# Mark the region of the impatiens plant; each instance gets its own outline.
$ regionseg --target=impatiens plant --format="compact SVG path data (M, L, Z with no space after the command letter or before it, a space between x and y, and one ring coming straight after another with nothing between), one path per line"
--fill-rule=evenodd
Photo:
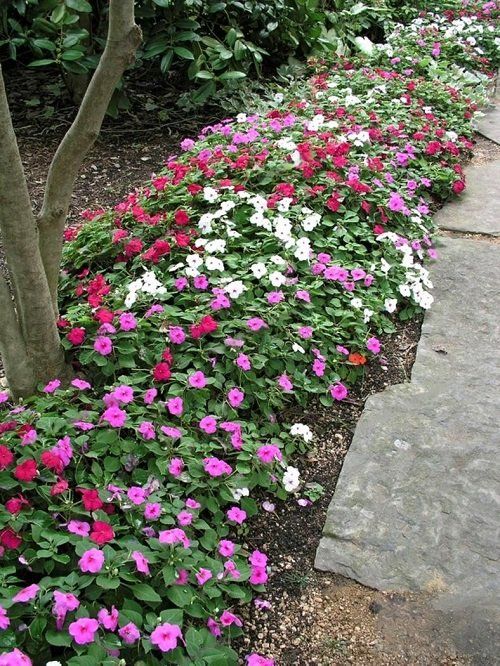
M302 422L287 424L282 410L293 401L303 404L312 396L326 406L347 399L353 382L384 353L380 334L393 331L395 316L407 318L433 304L427 262L436 258L431 212L436 202L465 187L461 161L472 149L471 121L495 62L474 60L475 77L459 76L455 87L421 64L430 44L414 35L415 25L396 30L389 43L407 30L408 39L398 47L403 66L384 45L362 60L311 63L311 76L278 93L254 112L204 128L198 139L184 139L180 155L167 157L163 170L111 210L86 211L81 227L66 229L58 325L74 378L51 377L38 395L17 403L7 391L0 394L1 580L0 621L1 664L60 662L66 664L238 664L232 640L244 630L240 607L262 592L270 572L267 554L251 547L251 518L262 508L301 492L300 455L312 441L312 432ZM495 18L489 3L481 9L468 6L461 15L482 23L486 35ZM436 33L447 29L431 16L418 19ZM246 656L249 665L273 664L272 659L256 654ZM467 54L455 60L463 69Z

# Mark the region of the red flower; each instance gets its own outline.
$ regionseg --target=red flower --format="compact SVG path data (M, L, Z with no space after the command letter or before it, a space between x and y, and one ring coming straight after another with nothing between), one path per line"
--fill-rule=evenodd
M216 331L218 327L217 322L209 315L207 315L202 318L198 324L191 325L190 330L191 336L196 339L197 339L209 333Z
M51 487L50 494L51 496L55 496L64 492L68 489L69 485L67 481L64 479L60 479Z
M461 180L455 180L452 185L452 189L455 194L460 194L465 188L465 182Z
M174 218L176 224L182 226L189 224L190 219L186 211L185 211L181 209L181 210L176 211ZM193 187L188 185L188 189L189 191L189 187ZM194 193L191 190L190 191L190 193ZM200 190L202 189L200 186Z
M141 240L137 238L133 238L125 245L124 249L124 253L127 258L130 258L138 254L142 251L143 245Z
M108 523L101 521L95 521L93 524L91 533L90 534L90 539L95 543L99 545L103 545L113 539L115 535L112 527Z
M28 459L22 463L17 466L14 470L13 474L19 481L28 482L32 482L37 475L38 471L36 461L32 459Z
M82 501L84 506L87 511L92 511L96 510L101 509L104 503L100 498L97 490L91 489L78 489L82 496Z
M171 372L169 363L165 362L159 362L153 369L153 376L155 380L159 382L168 381L171 376Z
M187 186L187 189L190 194L194 196L195 195L202 191L203 187L197 184L191 184Z
M10 449L3 445L0 445L0 471L5 469L14 461L14 456L10 450Z
M6 548L10 550L16 549L20 546L22 542L22 538L17 534L10 528L6 528L0 531L0 544Z
M10 499L6 502L5 507L10 514L15 515L21 512L23 506L29 506L29 502L21 494L19 497Z
M117 229L119 230L115 231L112 237L112 242L115 244L119 242L123 239L127 237L128 237L128 233L126 230L122 229Z
M67 333L66 337L70 343L76 346L81 345L84 341L86 336L86 332L84 328L78 327L72 329Z
M63 462L57 453L51 451L44 451L40 457L42 463L49 469L60 475L64 468Z
M337 212L339 210L341 203L339 199L339 195L336 193L330 197L327 201L326 204L327 208L333 212Z
M179 247L186 247L190 244L190 239L189 235L180 232L176 232L174 235L175 239L176 242Z
M348 359L353 365L363 365L365 364L367 359L364 355L357 353L353 353L349 354Z
M100 308L94 315L97 320L102 324L106 323L110 323L112 322L114 317L114 313L110 311L105 308Z
M170 349L166 348L163 352L162 355L162 359L167 363L172 366L173 361L173 357L172 353Z

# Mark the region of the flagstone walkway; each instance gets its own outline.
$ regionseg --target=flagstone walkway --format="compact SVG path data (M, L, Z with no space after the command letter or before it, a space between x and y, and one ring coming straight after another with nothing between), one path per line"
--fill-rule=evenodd
M458 201L444 207L436 216L439 226L456 234L441 237L440 259L433 268L435 304L425 317L411 381L388 389L368 399L348 453L329 509L316 560L316 568L343 574L377 590L420 590L433 612L442 612L457 649L472 656L472 663L489 666L500 663L500 244L500 160L468 169L468 190ZM456 237L457 233L482 234L481 239Z

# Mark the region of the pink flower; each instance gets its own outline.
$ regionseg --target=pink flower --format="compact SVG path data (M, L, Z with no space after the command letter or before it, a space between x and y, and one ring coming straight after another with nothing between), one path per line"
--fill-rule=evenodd
M178 439L181 438L182 434L181 430L177 428L168 426L161 426L160 429L163 434L174 439Z
M169 464L168 470L171 475L175 476L179 476L182 472L184 468L184 463L182 459L183 458L172 458Z
M86 390L91 388L91 384L88 382L84 380L77 378L76 378L71 381L71 385L76 388L80 390Z
M232 469L230 465L223 461L215 457L205 458L203 462L205 471L212 477L218 477L222 475L227 474L228 475L232 473Z
M113 427L119 428L123 426L127 418L126 412L114 404L106 409L102 416L102 420L106 421Z
M181 543L185 549L189 548L190 542L185 533L183 529L177 528L172 528L172 529L159 532L159 542L168 544L172 545L177 543Z
M136 565L137 571L146 575L150 575L149 564L149 560L139 551L132 551L131 556L134 561Z
M250 564L256 567L266 567L268 559L265 554L257 550L252 552L249 558Z
M372 337L367 340L366 346L368 350L375 354L379 353L381 349L381 344L379 340L375 337Z
M25 654L17 648L13 648L15 649L9 652L4 652L0 657L0 666L32 666L32 662L30 658Z
M262 328L267 328L267 324L260 318L257 317L247 320L247 325L250 330L254 331L258 331Z
M182 509L177 516L177 518L179 525L183 526L187 526L191 524L193 520L193 514L187 511L183 510Z
M182 639L182 633L180 627L177 625L167 623L163 623L156 628L151 634L150 639L151 643L155 646L162 652L168 652L174 650L177 646L178 641Z
M245 397L245 393L237 387L230 389L227 395L230 405L234 408L239 407L243 401Z
M53 594L53 597L55 601L55 606L58 610L65 611L71 611L75 610L80 606L80 602L75 595L55 590Z
M194 388L201 389L205 387L207 383L206 377L205 377L204 373L200 371L196 371L191 375L189 376L188 381L190 386Z
M207 627L212 635L216 637L220 637L222 636L222 632L220 628L218 623L212 618L207 619Z
M168 400L166 404L167 409L171 415L178 416L182 415L183 411L183 399L179 397L175 397Z
M299 328L298 333L300 337L304 339L308 339L312 337L313 333L313 329L308 326L304 326Z
M0 404L7 402L9 398L9 393L6 391L1 391L0 394Z
M115 631L118 625L119 617L119 612L113 605L110 612L106 608L102 608L98 613L97 616L100 623L104 628L110 631Z
M274 292L269 292L267 295L267 300L269 304L276 304L280 302L284 299L284 295L282 291L272 291Z
M201 508L201 504L197 501L191 498L188 498L185 503L185 505L189 508L193 509L197 509Z
M10 624L10 620L7 615L7 611L1 605L0 608L0 630L4 630L8 628Z
M274 660L269 658L264 657L256 653L252 653L246 657L247 661L247 666L274 666L275 664Z
M235 545L231 540L222 539L219 543L218 547L218 551L222 556L227 557L233 557L235 550Z
M270 463L274 461L282 461L282 455L281 451L278 446L269 444L260 447L257 451L257 455L260 460L265 463Z
M174 326L169 328L169 337L170 341L174 344L181 344L186 340L186 335L182 327Z
M241 369L244 371L249 371L251 368L251 362L248 356L242 353L240 353L237 358L236 361L236 365Z
M211 571L205 568L200 568L199 572L195 574L195 576L197 580L200 585L203 585L209 580L213 577L213 575Z
M240 618L226 610L220 615L220 621L223 626L229 626L233 624L239 627L244 626Z
M148 421L144 421L139 424L138 431L146 441L153 440L156 438L155 428L153 423Z
M88 618L81 618L70 624L68 630L73 639L77 644L82 645L92 643L95 638L95 634L98 630L99 624L96 619Z
M90 534L90 524L83 521L71 520L68 524L67 528L69 532L85 537Z
M134 399L134 394L133 390L130 386L124 385L116 387L110 395L116 400L121 403L126 404L131 403Z
M238 524L242 524L246 520L247 516L246 512L238 507L234 506L229 509L226 513L228 520L235 522Z
M305 290L298 290L295 295L295 298L299 300L303 300L305 302L310 303L311 301L309 292Z
M96 573L100 572L104 564L105 558L103 553L100 549L92 548L84 552L78 563L81 571L89 573Z
M22 446L25 446L33 444L37 439L37 431L33 428L32 428L22 436L21 443Z
M162 512L162 506L158 503L147 503L144 511L144 515L147 520L153 520L158 519Z
M267 583L268 577L267 572L265 567L261 567L253 566L251 569L251 575L249 579L249 582L254 585L259 585Z
M124 313L119 316L120 329L124 331L129 331L134 330L137 326L137 321L132 313Z
M333 398L338 401L345 399L348 394L347 388L341 383L337 383L337 384L330 386L330 393Z
M95 351L104 356L111 354L113 347L112 342L110 338L105 336L98 336L95 341L93 347Z
M217 429L217 420L212 416L206 416L200 420L199 425L200 429L202 429L205 433L210 434L214 434Z
M26 603L34 599L37 595L40 588L37 584L32 584L20 590L12 599L13 602L18 603Z
M149 405L153 403L159 391L155 388L151 388L146 391L144 395L144 403Z
M283 390L288 392L293 390L293 384L288 376L285 373L280 376L278 380L278 384Z
M127 496L130 501L135 505L142 505L145 501L147 496L146 492L143 488L134 486L130 488L127 492Z
M60 387L61 383L61 381L57 379L51 381L45 386L43 390L44 392L49 394L53 393Z
M125 644L132 644L136 642L140 637L140 632L137 626L134 623L130 622L118 630L118 634Z

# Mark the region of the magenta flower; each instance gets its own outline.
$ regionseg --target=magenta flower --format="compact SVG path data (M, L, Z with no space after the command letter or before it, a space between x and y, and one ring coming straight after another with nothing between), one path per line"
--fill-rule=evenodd
M172 326L169 330L169 340L174 344L181 344L186 340L186 335L183 329L179 326Z
M348 394L347 388L341 383L337 383L337 384L330 386L330 394L335 400L340 401L346 398Z
M184 468L184 463L182 459L183 458L172 458L169 464L168 470L171 475L175 476L179 476L182 472Z
M139 424L138 431L146 441L153 440L156 438L155 428L153 423L148 421L144 421Z
M104 356L111 354L113 347L112 342L110 338L105 336L98 336L95 341L93 347L96 352Z
M177 416L181 416L183 412L183 402L182 398L178 397L174 397L169 399L166 403L167 409L171 415Z
M215 417L211 416L206 416L200 420L199 425L200 429L202 429L205 433L210 434L214 434L217 429L217 421Z
M243 626L242 620L228 610L224 610L220 617L220 623L224 626L229 626L233 624L239 627Z
M149 503L145 505L144 513L144 517L148 520L156 520L160 516L162 512L162 506L158 503Z
M379 340L375 337L372 337L367 340L366 346L368 350L375 354L379 353L381 349L381 344Z
M70 624L68 630L74 641L80 645L91 643L95 640L95 634L98 630L99 624L96 619L88 618L81 618Z
M246 512L238 507L232 506L226 513L227 518L231 521L241 525L245 521L247 517Z
M160 429L162 433L168 437L170 437L173 439L177 439L181 438L182 434L181 430L177 428L168 426L161 426Z
M55 392L61 385L61 381L57 379L51 381L44 387L43 391L46 393L50 394Z
M290 379L286 374L282 374L279 378L278 381L278 385L285 391L292 391L294 387L293 388L293 384Z
M134 394L133 390L130 386L122 385L117 387L112 391L110 395L117 401L123 404L127 404L133 402L134 398Z
M253 566L251 569L251 575L249 579L249 582L254 585L261 585L266 583L268 579L267 571L265 567L261 567Z
M132 313L124 313L119 316L120 330L129 331L134 330L137 326L137 321Z
M249 371L251 368L251 362L249 358L246 354L240 353L237 358L236 361L236 365L241 369L244 371Z
M119 612L113 605L110 612L106 608L102 608L98 613L97 616L100 624L106 629L110 631L115 631L118 625L119 617Z
M303 300L305 302L310 303L311 301L309 292L305 290L298 290L295 295L295 298L299 300Z
M260 447L257 451L257 455L260 460L265 463L270 463L274 461L282 461L282 455L281 451L278 446L269 444Z
M131 556L134 561L136 565L137 571L146 575L150 575L149 564L149 560L139 551L132 551Z
M135 505L140 505L144 503L146 499L147 495L145 490L140 487L131 487L127 492L127 496L130 501Z
M231 540L222 539L219 543L218 547L218 551L222 556L227 557L232 557L235 552L235 545Z
M76 378L71 381L71 385L76 388L80 390L86 390L91 388L91 384L88 382L84 380L77 378Z
M207 383L206 377L205 377L204 373L200 371L196 371L191 375L189 376L188 381L190 386L194 388L201 389L205 387Z
M163 623L156 628L151 634L150 639L151 643L155 646L162 652L168 652L174 650L177 646L179 640L182 640L182 633L180 627L177 625L167 623Z
M90 524L83 521L71 520L68 524L67 528L69 532L85 537L90 534Z
M282 301L285 297L282 291L272 291L274 292L269 292L267 295L267 300L269 304L276 304Z
M228 400L230 404L233 408L238 408L243 401L245 397L245 393L240 389L235 387L230 390L227 395Z
M184 510L181 510L177 516L177 518L178 524L182 527L187 526L191 524L193 520L193 514L188 511Z
M34 599L37 595L40 589L40 587L36 584L32 584L20 590L12 599L13 602L18 603L26 603Z
M190 542L187 536L184 531L180 528L174 528L167 530L159 532L159 542L171 545L181 543L185 549L189 548Z
M144 402L144 403L149 405L153 403L159 391L155 388L151 388L146 391L143 398Z
M225 474L228 475L232 473L232 467L225 462L215 457L205 458L203 462L205 471L212 477L218 477Z
M100 572L104 564L105 558L103 553L100 549L92 548L83 553L78 563L81 571L85 573L96 573Z
M127 418L126 412L114 404L106 409L102 416L102 420L106 421L113 427L119 428L123 426Z
M209 580L213 577L213 575L211 571L205 568L200 568L199 572L195 574L195 576L197 580L200 585L203 585Z
M301 338L303 339L307 339L311 338L313 334L313 330L312 327L307 326L303 326L298 329L298 333Z
M201 504L197 501L191 498L188 498L185 503L185 505L189 508L193 509L197 509L201 508Z
M256 550L250 554L249 561L252 566L259 567L267 567L268 556L260 551Z
M248 320L247 321L247 325L249 329L255 332L260 330L262 328L267 328L267 325L261 318L255 317Z
M118 634L125 644L131 645L137 641L140 637L140 632L137 626L134 623L130 622L118 630Z
M269 658L264 657L256 653L252 653L246 657L247 662L247 666L275 666L274 660Z

